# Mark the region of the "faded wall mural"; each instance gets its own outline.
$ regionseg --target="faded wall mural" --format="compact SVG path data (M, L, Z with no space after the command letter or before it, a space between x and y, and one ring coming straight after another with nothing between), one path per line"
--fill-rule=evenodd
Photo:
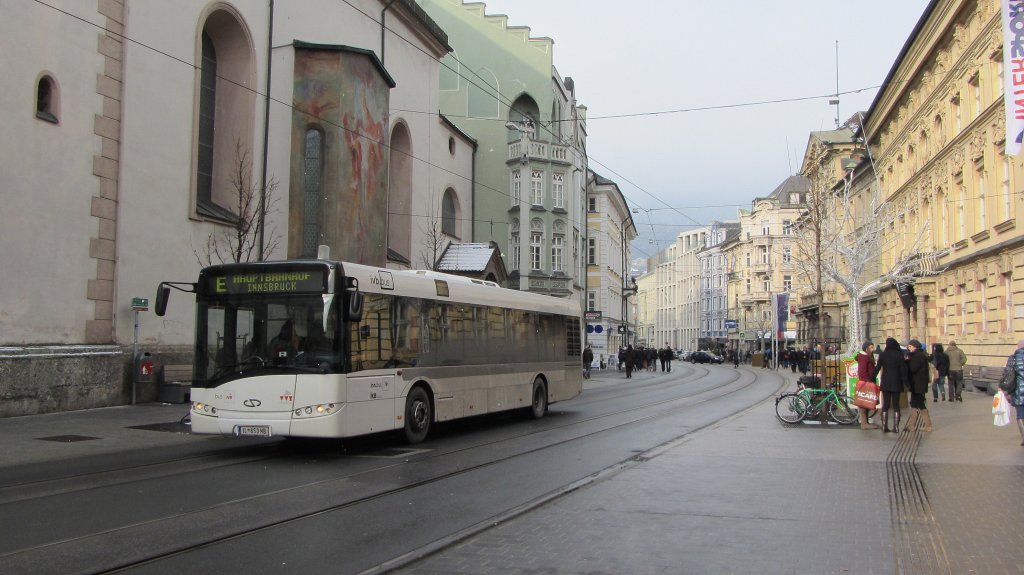
M331 258L382 267L386 264L387 156L384 142L387 132L389 93L393 83L371 52L345 47L296 44L295 53L291 175L289 195L288 257L311 257L316 255L316 245L325 244L331 247Z

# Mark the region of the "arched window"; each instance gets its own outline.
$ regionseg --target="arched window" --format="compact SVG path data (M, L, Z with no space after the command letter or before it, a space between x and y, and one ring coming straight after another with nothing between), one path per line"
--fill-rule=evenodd
M536 124L540 116L539 108L535 100L527 94L521 94L510 107L508 120L518 123L525 120L531 121ZM541 134L538 132L534 135L539 138Z
M53 123L59 123L59 95L56 84L53 78L47 74L39 78L36 91L36 117L40 119Z
M221 220L233 221L239 217L233 211L239 205L240 195L253 188L251 176L252 162L247 160L253 156L256 95L251 88L256 82L255 55L250 34L237 13L227 7L210 12L199 32L197 93L198 107L195 112L195 152L194 175L196 214Z
M411 262L412 205L412 161L411 136L405 123L397 122L391 134L390 149L388 191L388 240L389 256L394 260L406 263Z
M312 257L316 255L321 236L320 223L320 211L322 192L323 156L323 134L318 128L312 127L307 129L304 139L303 201L303 214L302 257Z
M216 101L217 60L215 47L209 35L204 31L202 35L202 61L200 77L199 120L197 162L197 197L200 203L212 202L212 189L214 158L214 140Z
M454 237L458 237L457 229L458 213L458 203L456 194L453 189L449 188L445 192L442 201L442 232L447 235Z

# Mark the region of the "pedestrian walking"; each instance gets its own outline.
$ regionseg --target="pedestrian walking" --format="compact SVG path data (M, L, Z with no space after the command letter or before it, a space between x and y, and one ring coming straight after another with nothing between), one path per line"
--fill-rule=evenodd
M942 401L946 401L946 391L945 382L949 373L949 357L945 352L941 343L935 343L932 347L932 351L931 360L936 369L937 374L932 384L933 403L939 401L940 392ZM951 385L950 389L949 402L954 401L954 392Z
M625 366L625 361L626 349L623 345L619 350L617 357L618 362L617 364L617 368L620 372Z
M662 372L671 372L671 362L673 354L672 350L667 341L665 347L659 350L659 357L661 364Z
M874 349L875 345L871 342L865 342L862 346L862 350L856 355L858 380L861 381L873 381L873 376L875 372ZM879 429L878 425L870 422L868 416L869 409L858 407L860 426L862 430L875 429Z
M883 433L899 430L901 414L900 407L900 395L906 389L907 381L907 363L898 342L890 336L886 341L884 349L880 355L871 379L873 381L878 380L879 373L881 376L880 386L883 398L882 403L882 409ZM894 413L894 428L889 428L889 415L890 411Z
M1016 423L1022 439L1021 445L1024 446L1024 338L1018 342L1016 350L1009 356L999 388L1005 393L1010 404L1014 406L1016 414Z
M591 375L591 366L593 362L594 357L593 352L589 343L586 348L583 352L582 356L584 375L585 379L590 379Z
M957 345L955 341L950 341L946 353L949 359L949 370L948 375L949 385L950 401L954 400L962 402L962 393L964 385L963 372L965 366L967 362L967 356Z
M909 352L907 364L910 392L910 406L912 410L909 420L903 431L911 431L916 429L920 420L924 421L924 432L932 432L932 422L927 407L925 398L930 380L928 359L922 347L921 342L912 338L907 345Z
M625 365L626 378L631 378L634 367L635 368L636 354L631 344L622 352L623 359L622 360Z

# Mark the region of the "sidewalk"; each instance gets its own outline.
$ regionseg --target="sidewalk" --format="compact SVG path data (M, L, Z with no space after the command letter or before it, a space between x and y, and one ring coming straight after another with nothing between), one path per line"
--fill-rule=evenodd
M1003 573L1020 572L1019 556L1024 509L1011 499L1024 480L1024 448L1015 427L993 427L990 397L982 393L965 393L963 403L929 403L936 430L931 433L884 434L851 426L808 424L784 427L776 418L770 400L715 426L641 456L637 464L403 569L400 573L427 575L442 573L659 573ZM907 479L913 480L914 497L907 498ZM610 378L595 376L601 386Z
M48 462L57 462L70 458L114 454L134 450L165 449L211 440L207 437L189 435L188 426L179 422L188 412L188 404L145 403L136 405L121 406L0 419L0 468Z

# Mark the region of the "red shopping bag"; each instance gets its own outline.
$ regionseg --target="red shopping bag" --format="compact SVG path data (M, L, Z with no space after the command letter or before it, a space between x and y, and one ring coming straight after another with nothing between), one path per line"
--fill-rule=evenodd
M854 402L857 407L871 410L876 408L879 402L879 386L871 381L861 380L856 383Z

